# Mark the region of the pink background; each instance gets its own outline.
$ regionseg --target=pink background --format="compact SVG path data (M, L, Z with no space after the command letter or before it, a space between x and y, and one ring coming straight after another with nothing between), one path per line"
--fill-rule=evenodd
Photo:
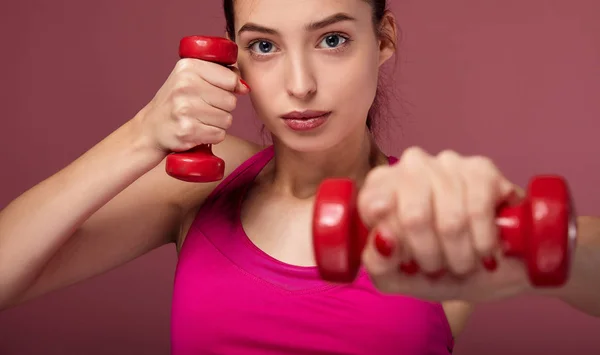
M446 148L491 156L510 178L523 185L532 174L550 172L563 174L569 179L580 214L599 214L600 201L600 165L597 157L600 128L600 3L595 0L520 0L486 1L399 0L391 3L404 33L395 80L396 98L391 107L397 117L390 117L383 138L387 152L397 155L408 145L419 145L433 152ZM2 114L0 121L0 208L26 189L61 168L136 113L152 97L174 65L179 37L191 34L222 35L224 24L219 1L158 1L150 0L58 1L26 0L0 3L0 42L3 48L0 63ZM169 346L170 294L176 257L173 247L165 247L117 270L0 314L0 355L47 354L168 354ZM553 300L523 298L479 307L457 345L456 354L600 354L600 321L579 313ZM247 99L240 101L232 133L257 141L260 136Z

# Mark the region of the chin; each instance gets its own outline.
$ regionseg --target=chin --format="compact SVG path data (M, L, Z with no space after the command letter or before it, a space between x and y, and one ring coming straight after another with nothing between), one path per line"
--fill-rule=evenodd
M324 152L330 149L336 145L338 141L329 140L325 140L321 138L317 137L293 137L288 139L282 138L284 139L278 138L279 142L286 146L287 148L297 152L306 153L315 153Z

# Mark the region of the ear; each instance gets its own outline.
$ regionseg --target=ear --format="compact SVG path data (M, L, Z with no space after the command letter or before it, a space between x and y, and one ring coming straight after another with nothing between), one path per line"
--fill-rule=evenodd
M397 40L398 30L395 17L391 11L386 10L382 19L379 30L380 37L379 42L379 50L380 56L379 65L382 65L390 58L395 54L397 46Z

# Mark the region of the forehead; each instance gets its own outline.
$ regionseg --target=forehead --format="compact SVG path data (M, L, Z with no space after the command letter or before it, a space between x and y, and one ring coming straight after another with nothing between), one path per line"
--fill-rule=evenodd
M251 22L272 27L278 27L293 26L294 24L303 25L309 22L324 18L337 13L346 13L359 20L365 19L370 20L372 10L368 1L364 0L234 0L236 23L237 28L247 22Z

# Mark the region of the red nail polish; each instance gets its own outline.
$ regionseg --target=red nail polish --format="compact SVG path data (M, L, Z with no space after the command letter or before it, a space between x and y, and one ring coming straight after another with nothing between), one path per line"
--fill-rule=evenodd
M250 92L250 88L248 84L242 79L240 79L240 81Z
M380 235L382 234L377 233L374 240L375 246L377 250L382 256L386 257L390 257L392 254L394 250L395 245L393 240L389 238L385 238Z
M482 262L484 266L487 270L492 271L496 270L497 266L497 263L496 258L493 257L493 256L490 256L482 258Z
M413 260L410 261L401 263L399 267L400 271L408 275L412 275L416 274L419 270L419 267L417 263Z

